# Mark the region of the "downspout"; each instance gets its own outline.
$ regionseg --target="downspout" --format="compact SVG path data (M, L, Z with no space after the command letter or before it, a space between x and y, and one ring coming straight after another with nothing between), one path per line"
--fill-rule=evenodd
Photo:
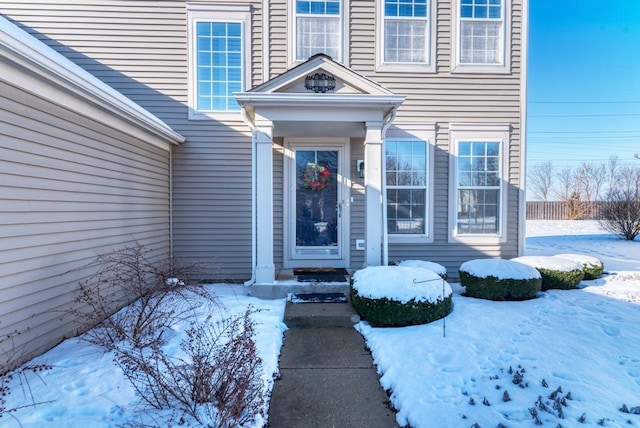
M383 266L388 266L388 240L387 217L387 208L386 210L387 203L386 180L386 162L384 158L384 152L383 150L382 162L382 213L383 249L382 247ZM383 121L383 125L381 131L381 136L383 143L383 149L384 149L385 134L395 119L397 111L397 107L395 107L386 115Z
M250 286L255 282L256 270L257 249L256 245L257 241L256 220L256 215L257 211L256 206L256 137L257 128L256 127L248 115L245 108L241 107L241 118L250 129L251 131L251 248L251 278L243 284L247 287Z
M171 262L170 270L173 270L173 262L174 258L173 243L174 239L173 228L173 167L172 160L173 148L171 145L169 148L169 206L169 258Z

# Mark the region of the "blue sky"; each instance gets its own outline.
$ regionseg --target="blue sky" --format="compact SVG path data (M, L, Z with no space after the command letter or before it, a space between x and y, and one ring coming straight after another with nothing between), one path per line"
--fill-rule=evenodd
M529 62L528 75L528 166L549 160L559 169L576 166L584 161L598 163L607 161L611 155L617 155L622 162L640 164L640 160L634 159L633 154L640 153L640 0L530 0Z

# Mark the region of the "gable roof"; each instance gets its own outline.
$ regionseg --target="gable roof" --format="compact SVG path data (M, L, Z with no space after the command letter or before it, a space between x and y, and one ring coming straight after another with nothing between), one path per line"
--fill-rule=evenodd
M278 76L248 91L252 93L275 93L308 92L304 86L304 81L307 76L314 73L322 72L335 76L337 85L335 93L346 93L380 95L393 95L395 94L385 87L361 74L335 61L330 57L325 54L315 54L306 61L290 69Z

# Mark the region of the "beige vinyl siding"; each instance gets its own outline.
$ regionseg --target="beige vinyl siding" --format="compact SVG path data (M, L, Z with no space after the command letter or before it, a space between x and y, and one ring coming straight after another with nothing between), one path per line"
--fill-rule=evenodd
M166 255L170 246L169 187L169 152L99 123L95 119L78 114L4 81L0 78L0 290L1 336L17 330L22 332L13 342L19 358L36 354L56 344L61 338L75 334L77 327L66 313L77 295L78 282L90 276L95 271L87 266L99 254L139 242L149 249L151 256ZM10 351L5 340L0 354Z
M224 120L188 120L187 2L183 0L154 2L133 0L112 0L72 2L46 0L35 2L0 2L0 12L17 21L27 30L76 63L157 116L188 140L173 152L173 187L174 201L173 224L173 247L175 256L209 264L211 268L205 279L248 280L251 272L251 133L237 113ZM257 36L251 43L252 82L248 82L250 88L262 82L262 41ZM231 1L227 3L252 3L252 34L262 34L262 1Z
M360 138L352 138L350 146L351 158L349 163L350 167L351 187L350 195L352 201L350 204L350 235L349 242L345 243L346 247L349 251L350 255L350 265L354 268L361 268L364 264L364 250L355 250L356 240L360 240L365 238L365 206L364 179L359 177L359 173L356 169L356 163L357 159L364 160L364 140Z

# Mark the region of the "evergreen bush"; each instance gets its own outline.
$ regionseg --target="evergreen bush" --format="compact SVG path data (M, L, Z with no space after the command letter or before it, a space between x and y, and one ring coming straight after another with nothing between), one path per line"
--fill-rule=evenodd
M539 271L542 278L542 290L557 289L567 290L577 288L578 284L584 279L584 272L581 264L564 258L547 256L523 256L511 260L536 268Z
M451 312L453 306L451 289L448 283L435 273L427 269L419 268L392 266L380 266L366 268L355 273L351 280L350 300L354 308L362 318L375 327L398 327L428 323L442 318Z
M466 296L499 301L527 300L535 298L540 291L542 282L540 273L535 269L525 265L502 259L478 259L463 263L459 270L461 283L466 289Z
M581 254L573 254L569 253L565 254L558 254L553 256L574 261L581 264L584 272L584 280L590 280L597 279L604 271L604 267L603 262L599 259L595 257Z

